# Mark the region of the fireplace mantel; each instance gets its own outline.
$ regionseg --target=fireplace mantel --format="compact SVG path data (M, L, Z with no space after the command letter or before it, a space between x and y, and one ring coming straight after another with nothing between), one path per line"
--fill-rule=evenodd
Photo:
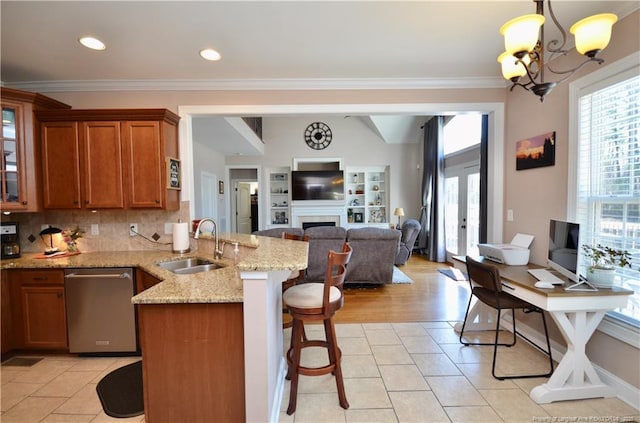
M302 227L302 222L332 222L336 224L336 226L347 227L347 220L346 211L344 205L328 204L321 204L321 202L308 202L312 204L306 204L303 202L297 202L291 205L291 227Z

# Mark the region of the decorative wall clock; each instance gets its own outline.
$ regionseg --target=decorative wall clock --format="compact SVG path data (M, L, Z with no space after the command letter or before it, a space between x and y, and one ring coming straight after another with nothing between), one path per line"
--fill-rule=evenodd
M330 145L332 138L332 133L330 128L325 123L321 122L314 122L309 125L306 129L304 134L304 138L307 145L311 148L316 150L320 150L324 149Z

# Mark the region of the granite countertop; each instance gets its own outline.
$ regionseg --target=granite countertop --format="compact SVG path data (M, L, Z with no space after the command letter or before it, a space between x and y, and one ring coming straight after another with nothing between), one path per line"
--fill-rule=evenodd
M287 270L299 270L307 267L308 243L244 234L226 233L219 236L220 248L224 248L224 255L222 259L212 261L213 243L212 238L203 236L195 242L196 248L194 252L183 254L174 254L169 251L119 251L91 252L70 256L41 259L39 254L23 254L20 258L1 261L1 269L85 268L130 267L139 268L163 281L133 297L132 302L136 304L181 303L216 303L243 302L241 272ZM176 260L190 257L203 258L225 266L220 269L188 275L179 275L158 266L159 262ZM236 261L233 250L237 241L240 252Z

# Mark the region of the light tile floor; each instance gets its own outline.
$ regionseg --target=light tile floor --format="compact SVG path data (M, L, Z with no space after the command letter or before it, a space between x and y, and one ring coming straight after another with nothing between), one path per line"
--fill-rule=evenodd
M342 359L345 387L350 408L344 411L338 404L335 382L332 376L300 377L297 411L292 417L286 414L289 396L289 382L285 386L280 416L280 423L329 422L541 422L567 421L590 422L640 421L640 411L615 398L569 401L539 405L529 399L528 392L546 379L521 379L498 381L491 376L492 347L462 347L449 322L422 322L424 323L337 324L338 341L343 353ZM114 358L85 358L49 356L31 367L1 366L1 390L0 421L4 423L57 422L123 422L143 423L144 416L126 419L114 419L104 414L95 390L97 382L110 371L140 359L136 357ZM499 353L499 372L544 371L546 357L520 339L516 346ZM303 363L316 366L326 361L326 352L318 348L308 348L303 355ZM321 325L307 328L309 338L316 338L321 331Z

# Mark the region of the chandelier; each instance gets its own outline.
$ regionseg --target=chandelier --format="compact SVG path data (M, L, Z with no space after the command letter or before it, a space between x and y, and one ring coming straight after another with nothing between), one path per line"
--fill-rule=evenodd
M554 15L551 4L551 0L547 0L550 18L561 33L562 40L551 40L546 46L545 53L544 28L544 0L533 0L536 4L536 13L520 16L509 21L501 27L500 32L504 37L506 51L498 57L498 61L502 66L502 73L504 78L512 82L511 92L515 86L519 86L539 96L541 103L545 96L550 93L557 84L566 80L588 63L595 62L600 64L605 61L595 56L609 44L612 26L617 20L617 16L610 13L594 15L583 19L575 23L569 30L575 37L575 46L577 51L587 59L576 67L568 70L556 70L550 67L548 62L561 55L566 55L570 51L564 48L567 38L566 33ZM556 81L545 81L545 68L550 72L557 75L565 75Z

